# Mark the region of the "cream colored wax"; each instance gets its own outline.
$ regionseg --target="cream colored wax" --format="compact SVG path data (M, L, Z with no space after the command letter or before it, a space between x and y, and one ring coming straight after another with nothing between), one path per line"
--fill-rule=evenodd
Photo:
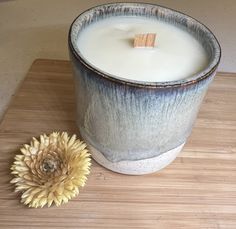
M202 70L207 66L208 59L205 51L201 44L189 33L173 25L164 22L142 17L125 17L119 16L105 19L92 24L83 30L79 35L77 42L78 47L83 57L91 64L100 70L118 77L131 80L151 82L161 82L178 80L189 77ZM136 34L141 34L144 33L156 33L155 48L134 48L133 41Z

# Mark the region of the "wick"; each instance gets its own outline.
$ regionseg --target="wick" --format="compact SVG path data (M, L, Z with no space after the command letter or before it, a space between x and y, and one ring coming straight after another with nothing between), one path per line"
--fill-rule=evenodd
M148 33L146 34L136 34L134 40L134 47L137 48L148 47L152 47L152 49L155 45L156 34L154 33Z

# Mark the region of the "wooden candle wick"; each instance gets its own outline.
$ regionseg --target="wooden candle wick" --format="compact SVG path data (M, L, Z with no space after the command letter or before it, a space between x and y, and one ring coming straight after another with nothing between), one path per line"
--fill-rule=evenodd
M155 46L155 42L156 34L154 33L148 33L146 34L136 34L134 40L134 47L136 48L149 47L153 47Z

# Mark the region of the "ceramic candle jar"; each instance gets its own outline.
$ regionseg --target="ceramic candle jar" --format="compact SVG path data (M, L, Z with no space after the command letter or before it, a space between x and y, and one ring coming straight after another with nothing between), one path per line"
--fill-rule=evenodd
M181 13L157 5L138 3L115 3L95 7L86 11L77 17L71 26L69 33L69 48L71 60L73 65L76 93L77 114L76 119L80 134L89 147L93 158L104 167L120 173L131 174L143 174L155 172L166 166L174 160L185 144L190 134L200 106L209 85L213 79L220 60L221 53L219 44L213 34L205 26L194 19ZM188 33L196 39L205 51L207 58L207 64L199 71L176 80L158 82L158 78L150 81L135 79L135 75L131 80L125 73L118 75L107 72L86 58L78 43L81 34L90 26L107 19L121 16L140 17L163 22L174 26ZM171 69L178 71L178 65ZM146 69L147 75L151 73ZM186 55L186 61L190 57Z

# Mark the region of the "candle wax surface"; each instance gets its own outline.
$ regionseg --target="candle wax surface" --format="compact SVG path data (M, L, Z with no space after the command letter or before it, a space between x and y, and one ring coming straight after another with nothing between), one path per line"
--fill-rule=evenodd
M123 16L118 16L101 20L90 25L80 32L77 41L77 46L85 60L99 70L120 78L138 81L153 82L163 82L179 80L190 77L204 69L208 63L207 55L203 47L192 35L181 29L173 25L160 21L143 17ZM144 33L156 33L155 48L134 48L133 44L135 35Z

